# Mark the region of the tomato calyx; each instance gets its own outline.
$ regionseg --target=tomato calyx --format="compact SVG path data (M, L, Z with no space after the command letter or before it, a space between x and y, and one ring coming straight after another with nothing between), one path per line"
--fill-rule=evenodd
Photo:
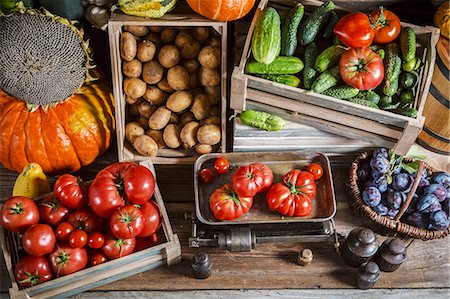
M23 213L24 211L23 205L20 201L18 204L17 202L15 207L12 207L8 208L12 211L12 215L19 215Z
M51 202L49 202L41 203L41 205L51 209L53 213L54 212L57 212L57 208L58 209L60 205L59 201L55 198L53 198Z
M371 24L372 29L374 29L379 26L380 28L389 26L389 21L386 17L384 11L384 7L382 6L381 5L379 9L380 13L377 19L375 21L375 18L371 15L369 15L369 19Z
M38 271L36 268L36 273L34 274L31 273L26 271L24 273L29 277L25 279L18 282L20 284L25 284L29 283L33 286L38 284L41 283L41 279L46 277L39 275Z
M126 245L132 245L130 244L125 240L120 238L116 238L118 239L115 239L115 242L113 246L111 247L116 248L118 245L119 247L119 257L122 257L123 251L123 246Z
M298 186L298 187L294 184L296 183L292 183L287 186L289 189L292 195L301 195L309 197L309 195L301 191L302 189L306 187L306 185Z
M136 216L134 215L136 210L134 210L130 213L127 212L123 213L121 209L118 209L119 217L115 218L119 221L127 225L127 227L130 233L132 233L133 229L131 225L131 223L137 220L140 216L138 215Z
M57 272L57 276L59 276L61 268L65 266L69 261L70 260L69 255L67 252L63 251L59 248L58 249L58 255L56 258L56 262L58 266Z

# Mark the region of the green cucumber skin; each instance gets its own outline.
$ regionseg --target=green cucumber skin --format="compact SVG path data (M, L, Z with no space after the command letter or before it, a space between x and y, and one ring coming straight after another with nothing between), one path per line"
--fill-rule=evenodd
M415 33L413 29L409 27L405 27L401 29L400 38L400 44L402 59L403 61L407 62L412 60L415 59L416 53L416 37Z
M297 87L301 84L300 79L293 75L286 75L282 74L284 75L262 75L261 77L268 80L279 83L287 85L293 87Z
M301 45L306 45L314 41L319 31L321 26L327 19L333 10L335 5L332 1L328 1L324 3L313 12L300 27L298 34L298 40Z
M294 57L279 56L270 64L266 64L255 61L251 61L247 63L246 68L246 72L252 74L294 74L298 73L303 69L304 65L301 59Z
M283 119L281 117L264 112L260 111L250 110L246 110L240 113L239 117L242 123L257 128L268 131L279 131L283 129L285 124Z
M327 89L332 87L336 85L340 79L339 65L338 65L324 72L313 82L312 86L312 90L317 93L321 93Z
M397 92L398 88L398 80L401 70L402 64L401 59L399 55L399 46L395 43L390 43L385 47L386 56L384 61L385 73L385 82L383 88L383 92L385 95L392 96Z
M418 114L418 111L414 108L402 108L404 109L399 109L395 111L398 113L412 118L416 118Z
M339 19L338 15L333 11L332 11L329 17L328 22L324 30L323 37L327 39L329 39L333 37L333 30Z
M304 61L303 80L304 88L307 89L311 89L312 84L314 81L318 73L317 72L314 67L314 64L318 55L318 49L317 45L313 42L309 44L306 47L304 55Z
M322 92L322 94L340 99L349 99L357 96L359 92L359 90L350 86L346 85L342 86L335 86L328 89Z
M332 45L324 50L323 52L319 54L315 61L315 69L320 72L323 72L332 67L336 65L339 61L341 56L346 50L342 47L338 45Z
M280 17L277 11L270 7L266 7L260 14L256 22L252 38L251 47L252 53L255 60L261 63L268 64L272 63L280 53L281 49L281 22Z
M367 90L369 91L360 91L358 95L358 99L359 98L370 101L376 104L378 104L380 100L380 96L378 94L371 90Z
M351 99L347 99L347 101L351 101L350 102L362 105L376 109L379 109L378 105L370 101L358 98L349 98Z
M299 3L290 11L282 27L281 38L282 38L281 43L281 50L280 55L285 56L293 56L297 48L297 33L298 27L302 18L304 14L304 7Z
M404 71L403 73L402 71L399 77L399 84L402 89L409 90L415 87L417 83L418 79L417 75L415 73L407 72Z

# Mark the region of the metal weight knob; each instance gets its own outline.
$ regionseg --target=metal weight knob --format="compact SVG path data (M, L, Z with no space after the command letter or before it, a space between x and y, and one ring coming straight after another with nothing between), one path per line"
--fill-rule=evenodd
M376 240L376 235L372 230L365 228L357 228L352 230L345 240L342 247L341 254L344 261L349 265L356 268L365 263L377 252L379 246Z
M384 241L380 248L380 254L378 255L377 262L381 270L385 272L392 272L398 269L403 262L406 258L407 251L405 244L402 240L398 238L388 239Z
M363 289L369 289L373 287L378 280L380 275L380 270L378 266L375 262L371 261L367 263L362 265L358 268L357 277L356 279L358 288Z
M311 250L309 249L303 249L301 253L298 255L297 262L300 265L305 266L309 264L313 259L313 254Z
M194 277L194 278L201 279L205 279L209 277L211 275L212 271L212 264L209 255L203 252L199 252L194 255L192 259L192 265L191 263L192 273Z

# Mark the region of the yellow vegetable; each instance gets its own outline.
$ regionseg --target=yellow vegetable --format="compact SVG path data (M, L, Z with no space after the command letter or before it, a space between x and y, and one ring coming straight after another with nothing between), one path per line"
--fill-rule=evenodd
M42 167L36 163L29 163L23 170L19 175L16 180L13 189L12 196L22 196L32 198L45 194L52 192L50 185L46 176L43 171Z
M446 36L444 37L450 38L450 2L447 1L440 5L434 16L434 24L438 27L440 28L441 35Z

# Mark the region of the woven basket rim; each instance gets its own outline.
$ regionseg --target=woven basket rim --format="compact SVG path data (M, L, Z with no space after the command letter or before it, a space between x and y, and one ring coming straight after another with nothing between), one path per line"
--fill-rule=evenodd
M390 230L416 239L427 240L442 238L446 236L450 233L450 226L442 230L431 230L419 228L409 224L405 223L400 220L397 221L388 217L379 215L363 201L358 185L358 180L357 171L360 164L368 159L372 155L365 152L363 152L355 158L355 159L352 163L347 185L348 197L348 202L351 208L355 212L370 218L374 222ZM439 171L423 161L425 168L429 174ZM403 161L410 162L417 161L414 159L405 157Z

